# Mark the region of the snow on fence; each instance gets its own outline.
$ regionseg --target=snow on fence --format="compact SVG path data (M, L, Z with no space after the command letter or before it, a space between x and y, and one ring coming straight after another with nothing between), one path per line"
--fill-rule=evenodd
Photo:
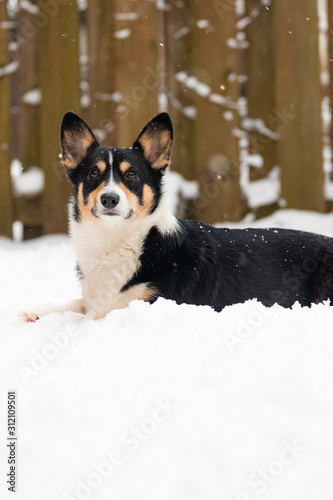
M14 220L23 222L25 238L42 234L67 231L66 206L70 191L59 157L59 127L64 111L73 110L87 119L103 145L130 146L142 127L159 111L169 111L174 122L175 134L172 168L188 180L198 180L197 198L181 203L183 215L212 223L225 220L237 221L250 211L258 217L280 206L327 211L333 198L332 181L330 105L332 96L333 66L333 5L327 0L218 0L207 1L177 0L91 0L5 1L0 2L0 186L0 234L11 236Z

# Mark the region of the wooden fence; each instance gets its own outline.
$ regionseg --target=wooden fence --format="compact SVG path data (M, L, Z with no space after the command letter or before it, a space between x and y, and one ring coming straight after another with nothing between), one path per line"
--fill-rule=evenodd
M59 128L63 114L71 109L85 118L105 145L130 146L145 123L162 109L170 112L175 130L172 168L188 179L199 180L199 196L187 205L187 216L209 222L239 220L250 210L258 216L282 206L323 211L330 209L328 190L331 180L331 165L329 157L323 163L323 145L330 152L331 128L322 119L323 103L328 111L332 90L328 77L333 81L333 3L328 1L328 29L318 23L318 6L316 0L96 0L80 1L60 0L18 1L18 8L11 1L0 0L0 235L12 236L12 221L23 221L26 237L67 231L66 206L71 189L59 160ZM25 172L33 164L44 170L45 184L42 192L34 195L14 196L10 169L12 158L19 158ZM250 198L252 187L271 175L280 165L280 193L264 202ZM318 0L322 10L328 0Z

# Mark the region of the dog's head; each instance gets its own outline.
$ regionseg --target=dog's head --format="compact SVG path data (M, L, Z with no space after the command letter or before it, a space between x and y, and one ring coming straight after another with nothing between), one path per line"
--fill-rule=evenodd
M75 187L74 204L74 216L77 221L86 220L112 220L116 219L132 220L144 217L154 212L159 204L162 193L162 176L170 161L170 155L173 138L172 124L168 114L161 113L149 122L141 132L131 148L101 147L89 126L79 116L69 111L63 118L61 129L62 162L67 171L68 177Z

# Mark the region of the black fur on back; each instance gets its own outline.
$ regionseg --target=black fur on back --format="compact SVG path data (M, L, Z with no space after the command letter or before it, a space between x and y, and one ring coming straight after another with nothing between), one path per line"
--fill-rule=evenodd
M211 305L217 312L227 305L243 302L249 299L256 298L267 306L277 303L285 307L291 307L297 300L303 307L329 299L333 300L333 239L315 234L300 231L276 229L218 229L196 221L179 221L180 229L176 234L162 235L156 227L152 228L144 243L139 270L123 289L142 282L148 283L157 290L159 296L174 300L178 303L189 303L199 305Z

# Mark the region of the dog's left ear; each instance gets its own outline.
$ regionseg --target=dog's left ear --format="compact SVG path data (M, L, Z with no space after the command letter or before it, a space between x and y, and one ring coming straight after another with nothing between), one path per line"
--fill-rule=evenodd
M165 169L169 165L171 149L173 140L173 129L171 119L167 113L161 113L151 120L142 131L133 145L133 149L141 149L146 159L150 164L152 168L159 170Z

